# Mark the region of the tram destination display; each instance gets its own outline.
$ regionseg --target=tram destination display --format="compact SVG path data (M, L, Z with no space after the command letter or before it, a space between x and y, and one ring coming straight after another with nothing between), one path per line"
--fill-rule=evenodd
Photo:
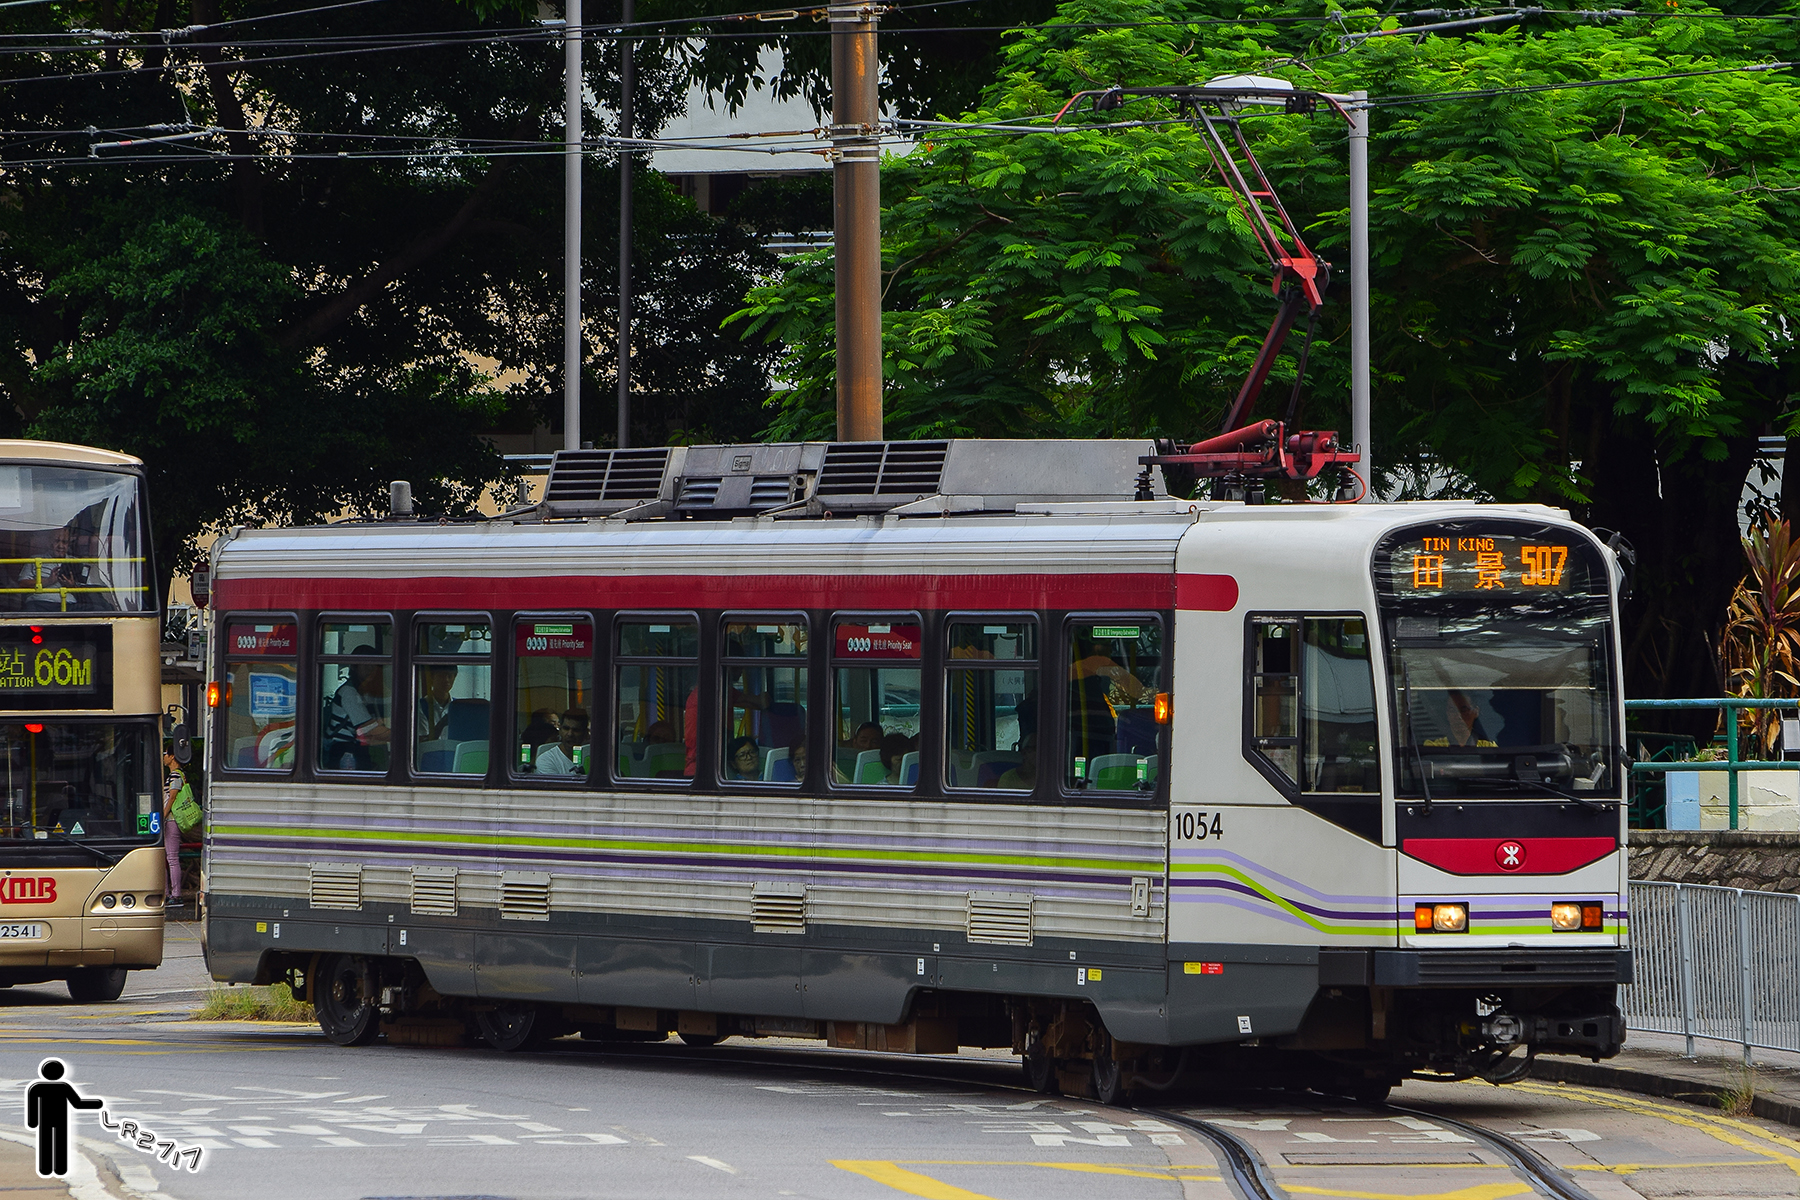
M112 707L111 655L112 651L111 627L35 625L0 627L0 710L79 709L104 709Z
M1499 599L1508 596L1587 594L1591 589L1590 548L1568 537L1567 531L1532 530L1506 531L1450 527L1410 530L1386 545L1388 583L1396 596L1469 595Z

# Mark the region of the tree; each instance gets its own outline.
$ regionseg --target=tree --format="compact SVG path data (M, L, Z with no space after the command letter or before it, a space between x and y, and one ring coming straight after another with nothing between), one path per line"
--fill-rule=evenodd
M501 469L482 433L561 418L562 54L559 38L525 22L517 5L485 10L428 0L283 15L270 2L106 0L9 9L0 19L16 50L41 44L48 52L10 57L14 75L1 102L12 141L0 149L0 258L11 286L0 290L0 432L89 442L142 455L149 464L159 563L168 571L191 554L197 532L240 521L299 521L381 504L389 478L410 477L424 511L465 513ZM660 177L646 173L638 188L639 358L638 436L659 442L674 429L751 436L771 352L718 330L757 273L774 265L746 233L702 217ZM617 168L606 156L585 159L585 435L604 442L613 428ZM638 45L638 130L652 132L682 104L687 75L660 42ZM591 94L617 95L617 43L601 41L585 60ZM107 149L90 158L87 143L137 138L191 122L189 140ZM166 41L160 34L71 39L70 29L162 30L190 23L203 27Z
M1720 75L1565 89L1612 77L1697 72L1759 61L1789 26L1683 15L1606 24L1548 14L1535 26L1449 38L1384 38L1341 49L1323 10L1283 7L1281 21L1192 2L1158 10L1169 24L1126 26L1142 12L1121 0L1068 0L1053 21L1021 31L1008 44L1004 74L968 119L992 124L1055 111L1073 92L1107 84L1194 84L1228 73L1277 73L1324 92L1366 88L1379 99L1371 151L1376 461L1389 485L1396 470L1460 478L1476 496L1556 503L1631 537L1644 557L1628 626L1627 667L1632 694L1718 694L1715 636L1736 580L1737 498L1758 432L1788 429L1800 258L1789 234L1800 214L1800 153L1790 135L1800 91L1779 74ZM1203 436L1214 429L1272 314L1267 278L1196 134L1168 106L1144 100L1103 119L1142 118L1153 126L1012 136L949 132L884 170L885 323L890 437L974 433ZM832 315L827 264L816 258L752 294L741 325L782 342L787 384L770 436L817 434L830 411ZM1347 244L1344 124L1326 116L1248 116L1258 151L1289 209L1329 255ZM1347 419L1347 280L1340 271L1312 350L1305 421L1342 430ZM1292 379L1294 338L1269 391Z

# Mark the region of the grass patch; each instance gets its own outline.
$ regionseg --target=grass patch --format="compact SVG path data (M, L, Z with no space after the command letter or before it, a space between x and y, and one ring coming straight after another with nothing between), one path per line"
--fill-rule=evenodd
M312 1005L296 1000L287 985L279 983L269 987L217 989L209 993L203 1006L193 1017L197 1020L265 1021L274 1022L311 1022L317 1019Z
M1728 1068L1728 1085L1717 1094L1720 1109L1729 1115L1743 1117L1753 1115L1753 1104L1757 1091L1757 1079L1754 1067Z

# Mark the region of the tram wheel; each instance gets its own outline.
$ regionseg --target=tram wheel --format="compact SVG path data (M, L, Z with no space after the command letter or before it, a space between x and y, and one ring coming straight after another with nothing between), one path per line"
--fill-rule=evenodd
M1111 1034L1102 1027L1097 1029L1092 1064L1092 1087L1095 1098L1104 1105L1121 1105L1127 1101L1128 1091L1125 1085L1125 1070L1116 1057L1116 1046Z
M493 1010L475 1013L475 1020L479 1035L493 1048L507 1052L513 1052L537 1048L552 1036L551 1022L532 1004L503 1005Z
M123 968L90 967L73 970L67 980L67 987L72 1000L78 1003L101 1003L114 1001L120 996L127 980L127 970Z
M1056 1094L1059 1090L1056 1060L1048 1053L1041 1038L1033 1036L1029 1042L1022 1058L1022 1065L1027 1084L1035 1091L1047 1095Z
M1353 1082L1346 1090L1351 1097L1359 1103L1371 1106L1379 1106L1385 1103L1394 1084L1390 1080L1362 1079Z
M713 1046L723 1040L726 1035L722 1034L704 1034L684 1032L678 1032L678 1036L685 1045L697 1047L708 1047Z
M328 956L321 962L317 979L310 988L319 1025L328 1039L341 1046L365 1045L374 1041L380 1032L380 1012L367 979L366 965L357 957L339 954Z

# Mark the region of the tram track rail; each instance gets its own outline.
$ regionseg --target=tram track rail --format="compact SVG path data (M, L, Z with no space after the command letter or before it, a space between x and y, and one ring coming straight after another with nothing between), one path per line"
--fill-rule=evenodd
M681 1062L702 1065L710 1062L752 1066L802 1067L809 1072L883 1077L961 1086L972 1086L1033 1096L1042 1094L1025 1085L998 1077L1017 1070L1016 1064L1002 1059L943 1060L930 1065L941 1068L957 1063L957 1071L925 1070L907 1058L860 1051L832 1051L847 1056L844 1062L822 1062L818 1050L800 1047L735 1046L699 1048L653 1043L581 1043L595 1053L667 1063L670 1049ZM1534 1149L1502 1133L1425 1108L1384 1103L1376 1104L1321 1093L1279 1092L1282 1102L1314 1105L1322 1101L1340 1101L1349 1108L1381 1116L1406 1116L1435 1123L1466 1137L1500 1157L1522 1181L1549 1200L1598 1200L1592 1193ZM1293 1200L1275 1179L1272 1166L1247 1140L1211 1121L1169 1108L1108 1106L1082 1097L1064 1097L1123 1113L1132 1113L1166 1121L1202 1138L1215 1152L1223 1181L1240 1200Z

